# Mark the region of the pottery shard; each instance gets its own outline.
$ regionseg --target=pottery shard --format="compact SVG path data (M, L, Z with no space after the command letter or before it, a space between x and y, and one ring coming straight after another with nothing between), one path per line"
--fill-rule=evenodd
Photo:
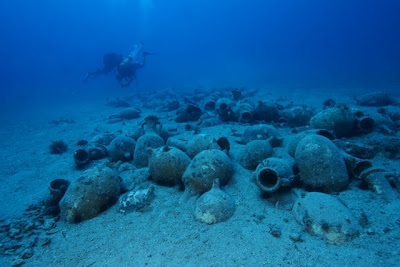
M126 214L134 211L138 211L149 205L154 200L155 196L155 188L156 187L152 186L146 189L141 189L129 192L121 196L119 202L119 206L118 210L123 214Z
M296 221L305 228L304 230L313 235L317 236L331 244L340 245L359 236L361 228L357 222L357 220L350 210L345 206L336 198L327 194L315 192L312 192L307 194L304 198L300 198L294 203L293 211Z

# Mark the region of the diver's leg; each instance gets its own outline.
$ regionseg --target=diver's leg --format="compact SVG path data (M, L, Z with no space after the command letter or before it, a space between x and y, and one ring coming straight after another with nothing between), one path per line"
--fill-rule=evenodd
M98 71L92 72L88 72L83 80L83 82L85 82L90 79L90 78L94 76L95 77L100 74L105 74L103 70L101 69L96 70Z
M86 82L94 75L96 75L96 72L88 72L82 81L83 82L85 83Z

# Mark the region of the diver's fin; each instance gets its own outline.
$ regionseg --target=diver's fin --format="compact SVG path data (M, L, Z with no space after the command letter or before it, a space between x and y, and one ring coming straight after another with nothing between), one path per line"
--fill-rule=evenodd
M144 51L143 54L146 55L156 55L160 53L152 53Z
M83 83L86 83L90 77L91 76L89 72L88 72L82 80Z

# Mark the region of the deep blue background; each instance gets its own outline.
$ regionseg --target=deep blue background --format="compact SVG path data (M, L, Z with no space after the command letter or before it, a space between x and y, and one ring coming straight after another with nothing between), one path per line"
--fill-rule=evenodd
M0 59L0 73L1 105L12 105L16 102L57 99L73 95L86 95L128 90L140 90L189 85L223 86L227 85L268 86L275 85L331 88L340 87L388 90L400 87L400 0L336 0L332 1L310 0L160 0L71 0L67 1L41 0L0 0L0 30L1 34ZM82 86L81 80L86 72L101 67L103 53L116 52L127 55L133 44L141 40L148 51L160 53L148 58L147 66L138 72L138 78L130 89L121 89L112 76L98 79Z

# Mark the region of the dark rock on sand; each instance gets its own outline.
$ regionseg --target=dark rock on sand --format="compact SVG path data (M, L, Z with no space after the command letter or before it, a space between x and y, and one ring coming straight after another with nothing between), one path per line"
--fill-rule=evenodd
M357 96L354 97L358 105L363 106L371 106L378 107L392 105L398 104L398 102L392 97L388 94L383 92L371 92L373 93L368 93L363 95Z

